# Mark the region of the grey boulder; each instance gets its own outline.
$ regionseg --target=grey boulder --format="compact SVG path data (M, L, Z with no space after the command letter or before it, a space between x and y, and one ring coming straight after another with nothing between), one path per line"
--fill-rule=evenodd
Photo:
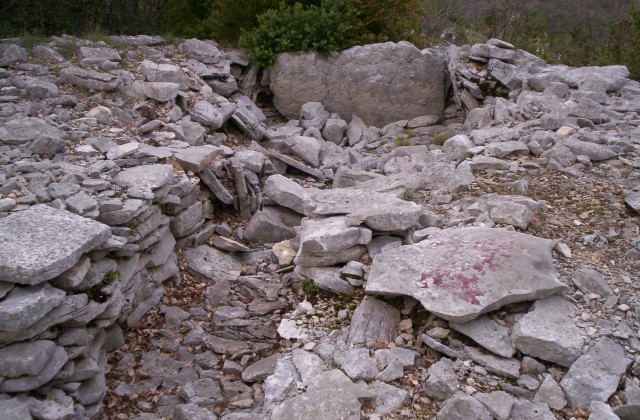
M429 114L442 115L444 107L443 60L430 53L421 51L407 42L389 43L353 47L331 58L319 58L315 53L301 54L280 54L271 74L271 88L274 93L275 105L282 114L291 119L297 118L302 105L309 102L321 102L327 111L339 114L342 119L349 121L354 113L367 124L380 127L395 121Z
M375 257L371 267L366 288L367 293L386 295L407 295L418 299L427 310L447 320L462 323L475 319L480 315L511 303L547 297L565 290L566 286L559 282L556 276L552 255L553 242L532 236L498 229L480 228L449 229L433 234L426 240L417 244L389 250Z

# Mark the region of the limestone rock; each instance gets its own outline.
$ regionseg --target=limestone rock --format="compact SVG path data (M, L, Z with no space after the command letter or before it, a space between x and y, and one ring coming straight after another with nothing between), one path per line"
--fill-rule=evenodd
M33 285L53 278L75 265L83 254L94 248L111 237L111 231L108 226L73 214L63 210L57 210L45 205L36 205L22 212L0 219L0 242L4 244L0 249L0 280L9 282Z
M581 335L581 330L574 324L572 317L574 310L573 305L561 296L554 296L543 300L539 300L535 302L531 311L522 317L514 327L513 332L513 341L515 346L525 354L562 365L568 367L581 355L584 342Z
M511 341L509 328L502 326L487 316L482 316L474 320L462 324L453 322L448 323L451 328L467 336L488 350L500 356L509 358L513 356L515 352Z
M440 410L436 416L436 420L492 420L493 418L491 414L490 414L481 402L470 396L459 393L448 399Z
M616 391L620 379L632 361L625 356L622 346L607 337L601 339L586 353L578 358L571 366L568 372L561 380L560 384L572 408L577 409L588 408L593 401L600 401L605 402Z
M475 394L475 398L483 404L496 420L508 420L514 403L514 397L503 391L495 391L493 392Z
M41 118L29 117L23 118L13 119L6 123L0 126L0 142L10 145L21 145L30 142L39 138L49 138L53 139L66 137L66 133L58 128L49 124Z
M348 344L359 345L364 344L368 346L372 346L378 343L386 344L392 341L395 337L396 328L400 320L400 315L399 311L382 301L370 296L366 296L355 311L352 317L348 340Z
M456 374L456 367L454 362L449 359L444 358L430 366L427 372L427 376L423 385L424 392L427 396L441 400L446 400L455 394L458 389L458 378Z
M350 48L333 58L320 59L314 54L280 54L271 74L271 88L275 96L275 105L282 114L290 118L297 118L301 106L308 102L322 102L327 111L339 114L341 118L348 121L355 113L368 124L380 127L398 120L430 114L441 115L444 109L443 66L442 60L429 53L423 53L408 42L369 45Z
M369 293L388 295L407 295L417 298L426 309L445 319L461 323L475 319L481 314L497 309L506 304L542 298L558 293L567 288L556 279L552 256L553 242L535 237L504 230L481 228L469 228L438 232L418 244L389 250L375 257L365 290Z
M50 311L63 303L65 295L64 291L52 287L47 283L29 288L13 288L8 294L0 303L0 331L4 331L17 332L28 328L40 320Z
M116 76L109 73L97 72L99 71L81 69L77 67L68 67L61 70L60 75L60 82L70 84L89 90L103 91L107 92L116 90L121 86L122 80Z

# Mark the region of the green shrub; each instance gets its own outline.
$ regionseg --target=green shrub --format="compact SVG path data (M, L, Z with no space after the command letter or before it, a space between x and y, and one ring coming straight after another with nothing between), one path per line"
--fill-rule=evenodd
M50 37L43 36L33 33L25 32L20 39L20 45L29 51L32 51L34 47L43 44L50 42Z
M408 40L419 42L419 8L416 0L399 1L395 0L383 2L379 0L321 0L319 4L304 4L297 2L293 5L282 3L277 8L268 10L257 17L257 25L254 29L244 32L240 39L240 46L244 48L249 58L267 67L274 63L278 54L283 52L314 51L324 56L336 51L340 51L355 45L374 42Z
M115 281L120 279L120 272L116 270L109 270L100 282L86 290L86 293L89 299L90 300L95 301L102 302L106 301L108 297L103 295L101 292L101 289L106 286L111 284Z
M409 188L408 188L404 190L402 194L401 199L405 201L410 201L414 199L414 195L412 190Z
M301 283L301 289L304 294L308 297L312 297L316 295L320 290L313 280L306 278L304 278Z

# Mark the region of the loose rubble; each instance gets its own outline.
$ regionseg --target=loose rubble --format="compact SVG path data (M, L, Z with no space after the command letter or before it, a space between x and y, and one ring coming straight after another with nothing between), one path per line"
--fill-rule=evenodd
M65 35L26 51L15 39L0 42L0 411L6 418L223 419L364 418L505 419L632 419L640 410L640 228L637 221L640 208L640 86L623 66L574 68L547 65L542 59L495 38L483 44L419 50L406 42L358 46L325 60L312 54L281 54L273 70L263 69L213 42L193 39L167 43L159 36L110 37L108 42L91 42Z

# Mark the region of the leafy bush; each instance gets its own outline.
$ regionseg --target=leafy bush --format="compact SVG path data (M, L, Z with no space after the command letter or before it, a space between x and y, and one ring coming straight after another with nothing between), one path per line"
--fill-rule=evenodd
M301 283L301 289L304 294L308 297L312 297L316 295L320 290L313 280L306 278L304 278Z
M334 51L339 51L355 45L388 40L398 41L404 39L419 41L419 8L416 0L394 1L382 2L378 0L323 0L318 4L304 4L297 2L293 5L282 3L275 9L269 9L257 18L257 26L252 30L244 32L240 39L240 45L246 50L248 57L264 66L271 66L275 61L278 54L284 52L313 51L325 56ZM392 7L397 3L397 8Z

